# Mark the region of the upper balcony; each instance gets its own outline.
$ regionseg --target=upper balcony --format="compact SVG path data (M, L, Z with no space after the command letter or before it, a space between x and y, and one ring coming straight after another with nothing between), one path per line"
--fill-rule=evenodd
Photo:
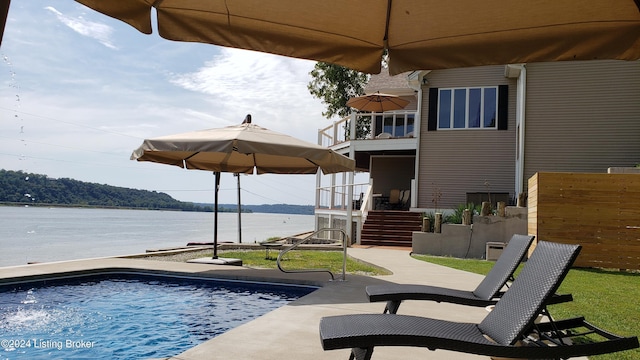
M327 127L319 130L318 140L321 145L348 156L352 150L356 160L356 167L361 171L367 171L369 164L365 161L358 161L358 152L367 152L371 153L389 151L414 153L417 148L417 135L419 131L419 121L415 110L404 110L379 113L355 113L338 121Z

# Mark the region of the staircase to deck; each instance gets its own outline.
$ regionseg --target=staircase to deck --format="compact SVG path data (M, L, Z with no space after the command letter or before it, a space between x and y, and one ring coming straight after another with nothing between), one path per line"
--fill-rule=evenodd
M373 210L368 212L366 220L363 225L361 233L361 245L389 246L408 247L412 247L412 232L421 230L422 222L422 214L417 212L386 210Z

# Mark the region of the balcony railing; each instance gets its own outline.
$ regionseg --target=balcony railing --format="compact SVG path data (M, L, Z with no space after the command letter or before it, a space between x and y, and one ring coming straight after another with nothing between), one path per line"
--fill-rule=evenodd
M394 112L374 113L355 113L338 121L327 127L319 130L319 141L322 146L329 147L351 140L361 140L381 138L392 138L413 137L416 119L416 111L392 111ZM356 121L355 131L355 135L351 136L352 129L351 122Z
M348 185L338 185L334 186L318 187L319 201L316 206L318 209L337 210L347 210L347 207L350 203L348 197ZM353 184L353 199L350 200L354 211L362 210L368 206L368 199L370 199L369 190L371 187L369 183Z

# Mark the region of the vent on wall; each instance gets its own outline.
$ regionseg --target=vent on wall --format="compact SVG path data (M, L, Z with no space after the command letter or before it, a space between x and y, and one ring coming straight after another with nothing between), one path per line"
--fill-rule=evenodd
M499 258L503 251L506 245L505 243L499 242L487 242L486 245L486 260L491 261L495 261Z

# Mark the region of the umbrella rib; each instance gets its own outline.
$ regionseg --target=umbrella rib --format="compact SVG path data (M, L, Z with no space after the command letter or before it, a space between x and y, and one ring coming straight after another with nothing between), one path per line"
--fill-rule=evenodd
M200 153L199 151L197 152L195 152L184 159L186 161L193 157L194 156Z
M392 0L388 0L387 14L386 18L385 31L383 40L385 49L388 49L388 36L390 20L392 3Z
M191 158L200 153L199 151L197 152L195 152L187 157L186 157L182 160L183 166L183 168L187 169L187 161Z

